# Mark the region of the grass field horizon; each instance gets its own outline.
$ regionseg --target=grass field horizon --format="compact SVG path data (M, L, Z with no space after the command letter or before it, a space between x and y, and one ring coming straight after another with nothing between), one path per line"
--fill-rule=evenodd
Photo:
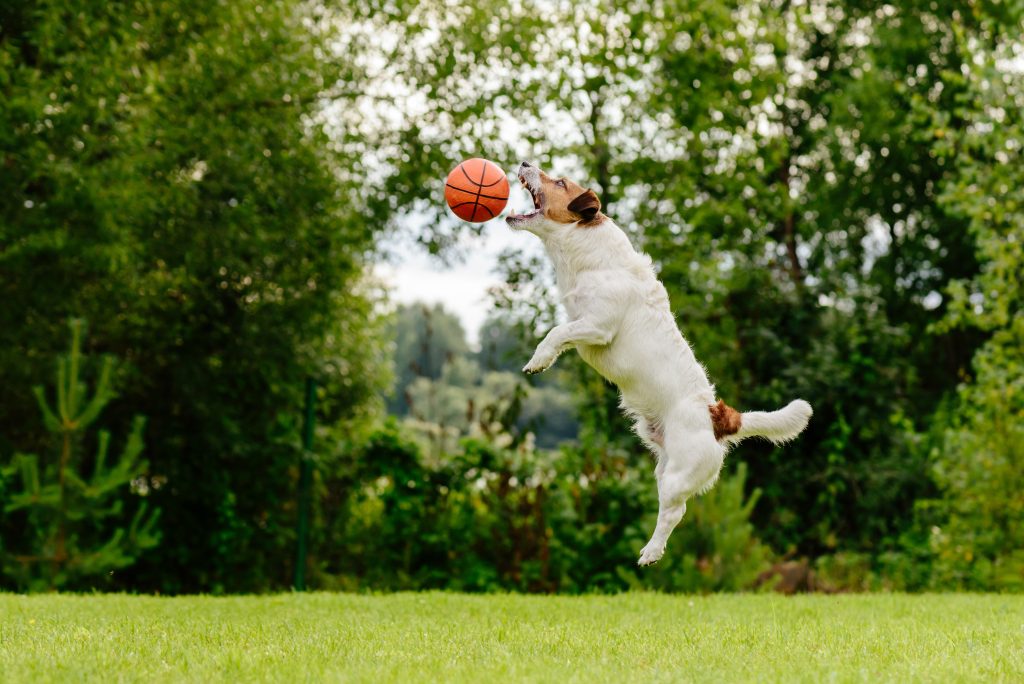
M314 593L227 597L166 597L115 595L0 595L0 680L7 682L86 681L559 681L1018 681L1024 677L1024 596L990 594L872 595L726 595L696 596L643 593L581 597L431 593L372 595Z

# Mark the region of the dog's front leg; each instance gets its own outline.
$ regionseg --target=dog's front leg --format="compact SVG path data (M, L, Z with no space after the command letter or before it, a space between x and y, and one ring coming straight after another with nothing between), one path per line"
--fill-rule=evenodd
M581 344L590 345L604 345L609 343L613 336L612 332L586 319L580 319L553 328L538 346L532 358L522 370L530 375L541 372L553 365L559 355L567 349Z

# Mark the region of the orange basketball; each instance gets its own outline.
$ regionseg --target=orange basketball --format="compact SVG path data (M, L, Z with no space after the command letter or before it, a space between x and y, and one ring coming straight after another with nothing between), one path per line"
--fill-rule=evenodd
M505 173L493 162L480 158L473 158L462 162L447 176L445 190L445 198L452 211L460 218L469 222L480 223L495 218L506 206L509 195L509 184Z

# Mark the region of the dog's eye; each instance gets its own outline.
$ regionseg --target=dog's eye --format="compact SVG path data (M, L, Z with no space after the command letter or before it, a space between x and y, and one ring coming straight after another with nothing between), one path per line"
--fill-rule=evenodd
M566 189L566 185L565 181L560 179L555 182L555 184L563 189Z

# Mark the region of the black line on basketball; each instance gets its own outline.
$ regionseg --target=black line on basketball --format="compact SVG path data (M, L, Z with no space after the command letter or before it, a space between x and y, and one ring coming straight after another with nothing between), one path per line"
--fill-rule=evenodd
M446 183L447 187L469 194L472 192L464 188L450 184L451 183ZM482 194L478 195L483 198L498 200L506 200L507 202L508 197L493 196L489 195Z
M480 188L491 187L501 182L506 177L502 174L500 174L497 180L489 184L485 184L482 182L486 174L487 167L487 163L483 163L483 171L480 182L473 181L464 167L465 161L459 167L468 180L475 185L479 186Z
M475 217L477 210L480 206L479 201L483 188L483 182L487 169L487 165L485 161L482 165L481 177L476 194L475 206L471 215L470 222L475 222Z
M475 185L479 186L480 184L473 180L469 175L465 168L464 163L459 165L459 168L463 173L469 182Z
M496 215L488 206L469 201L454 205L451 207L453 211L458 208L463 206L472 204L488 212L492 218ZM475 218L475 209L473 215Z

